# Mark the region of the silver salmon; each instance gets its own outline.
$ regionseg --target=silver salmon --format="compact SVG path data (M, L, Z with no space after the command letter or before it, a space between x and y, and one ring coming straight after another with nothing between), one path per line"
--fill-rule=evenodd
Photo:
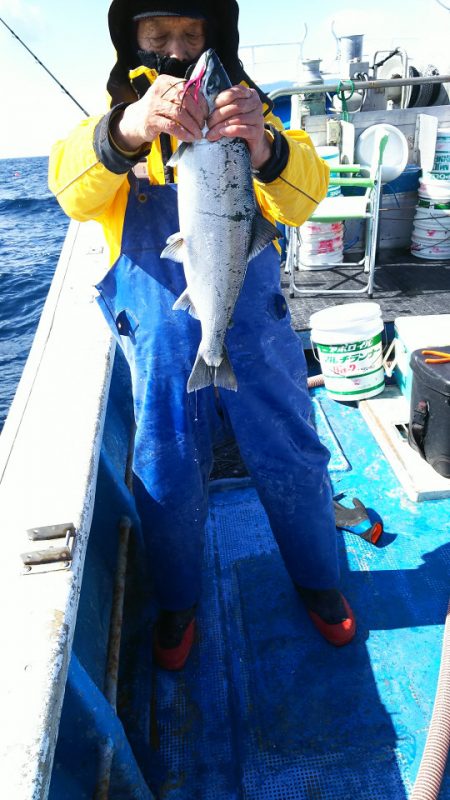
M212 385L237 391L237 380L226 349L225 338L244 279L248 262L279 235L277 228L264 218L258 208L254 192L249 151L244 140L223 137L219 141L210 143L207 139L181 144L169 163L178 167L178 204L180 231L170 236L161 256L183 263L187 287L172 307L176 310L186 310L201 322L201 340L186 390L190 392ZM204 95L211 114L218 94L232 85L216 53L210 49L204 53L196 64L189 83Z

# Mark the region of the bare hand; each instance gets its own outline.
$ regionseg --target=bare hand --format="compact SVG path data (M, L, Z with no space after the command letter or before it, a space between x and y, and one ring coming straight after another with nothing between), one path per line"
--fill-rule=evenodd
M135 150L146 143L150 143L161 133L166 133L175 137L181 141L191 142L202 138L202 132L208 113L207 104L203 96L199 95L198 103L194 98L192 86L183 96L185 81L168 75L160 75L140 100L128 106L120 117L114 120L111 132L114 140L118 146L128 150Z
M217 95L215 110L208 119L209 131L206 138L210 141L216 141L223 136L231 138L240 137L248 143L252 165L256 169L261 168L269 159L271 155L271 143L266 134L264 126L263 106L256 90L242 86L234 86Z

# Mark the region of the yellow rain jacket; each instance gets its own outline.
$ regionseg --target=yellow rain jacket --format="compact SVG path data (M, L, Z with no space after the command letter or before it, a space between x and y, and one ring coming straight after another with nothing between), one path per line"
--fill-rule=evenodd
M94 146L94 132L101 119L102 115L82 121L65 140L58 141L52 149L49 165L49 186L68 216L79 221L96 220L102 225L110 251L110 264L114 263L119 256L122 230L130 185L127 177L128 173L116 174L107 169L98 159ZM255 179L254 184L256 197L263 214L271 221L277 221L292 226L299 226L307 219L326 194L329 180L329 168L318 156L308 135L302 130L283 131L282 121L269 112L265 118L267 123L282 131L289 145L289 157L285 168L278 178L267 184ZM151 184L164 184L164 175L160 143L158 137L152 144L147 160L147 169ZM151 84L157 76L156 71L140 67L129 74L130 78L144 72ZM173 149L177 148L177 140L172 140Z

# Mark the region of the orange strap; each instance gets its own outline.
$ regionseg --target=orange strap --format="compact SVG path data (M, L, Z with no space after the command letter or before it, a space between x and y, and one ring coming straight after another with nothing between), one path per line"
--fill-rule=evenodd
M429 355L436 356L436 358L426 358L424 363L433 363L437 364L444 363L450 363L450 354L442 351L434 350L422 350L422 355Z

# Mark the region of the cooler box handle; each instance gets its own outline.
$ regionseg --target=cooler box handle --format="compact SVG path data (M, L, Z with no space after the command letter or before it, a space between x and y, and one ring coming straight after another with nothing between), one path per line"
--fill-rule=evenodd
M413 449L421 455L421 457L425 459L424 444L429 413L428 403L423 400L417 402L417 406L413 409L408 434L408 442Z

